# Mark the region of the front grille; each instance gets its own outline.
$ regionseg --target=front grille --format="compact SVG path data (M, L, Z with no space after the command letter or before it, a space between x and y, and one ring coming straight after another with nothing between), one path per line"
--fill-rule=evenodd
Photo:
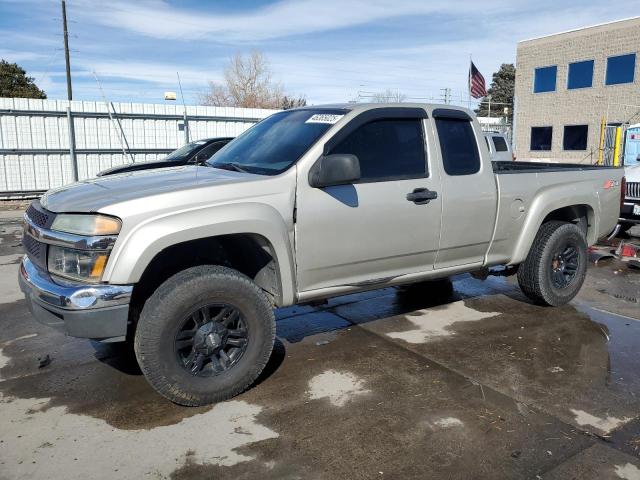
M633 198L640 199L640 182L627 182L626 185L626 192L625 196L629 198Z
M47 270L47 245L37 240L27 233L27 229L25 224L25 229L23 233L22 243L25 252L30 260L38 267L44 270ZM46 229L50 228L55 218L56 214L43 208L39 200L34 200L29 206L26 212L26 215L31 223L39 228Z
M42 269L46 270L47 266L46 264L47 260L46 259L47 245L38 241L29 235L24 233L22 243L24 250L28 257L34 264Z
M26 212L26 214L33 224L41 228L48 228L52 225L55 215L53 212L50 212L43 208L38 200L34 200L29 206Z

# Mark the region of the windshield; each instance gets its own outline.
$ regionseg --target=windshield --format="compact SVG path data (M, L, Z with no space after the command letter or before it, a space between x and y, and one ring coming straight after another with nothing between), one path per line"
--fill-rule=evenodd
M273 175L283 172L293 164L334 124L345 114L347 110L305 109L303 110L291 110L277 113L256 124L211 157L207 162L209 166L243 171L260 174Z
M206 144L206 141L196 141L187 144L171 152L168 156L163 159L165 161L172 161L185 160L189 157L204 145Z

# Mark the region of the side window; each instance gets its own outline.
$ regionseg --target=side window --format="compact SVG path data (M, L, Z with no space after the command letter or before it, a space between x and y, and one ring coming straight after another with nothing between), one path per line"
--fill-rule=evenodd
M331 154L340 153L356 155L360 161L361 175L360 183L425 177L427 173L426 162L426 153L421 119L389 119L373 121L358 128L332 149Z
M198 158L202 160L210 158L214 154L226 144L223 142L215 142L209 145L204 148L197 154Z
M507 143L506 142L504 138L500 136L492 136L495 147L496 152L503 152L508 151Z
M435 122L440 144L444 169L447 174L452 176L467 175L477 173L480 169L480 158L475 136L471 122L467 120L451 118L436 118Z

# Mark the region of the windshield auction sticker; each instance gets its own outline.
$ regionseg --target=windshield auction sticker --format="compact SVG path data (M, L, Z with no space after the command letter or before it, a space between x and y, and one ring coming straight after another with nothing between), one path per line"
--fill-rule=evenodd
M304 123L314 123L333 124L337 123L344 115L332 114L314 114Z

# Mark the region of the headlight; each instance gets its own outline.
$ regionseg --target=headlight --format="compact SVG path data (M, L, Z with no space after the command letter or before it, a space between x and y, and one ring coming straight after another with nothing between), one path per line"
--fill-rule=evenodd
M81 235L91 236L112 235L117 235L121 227L121 221L116 218L103 215L91 214L61 214L56 216L51 228L52 230Z
M51 274L67 278L84 282L98 282L100 281L106 265L108 257L108 252L102 251L94 251L80 250L50 245L48 251L48 269Z

